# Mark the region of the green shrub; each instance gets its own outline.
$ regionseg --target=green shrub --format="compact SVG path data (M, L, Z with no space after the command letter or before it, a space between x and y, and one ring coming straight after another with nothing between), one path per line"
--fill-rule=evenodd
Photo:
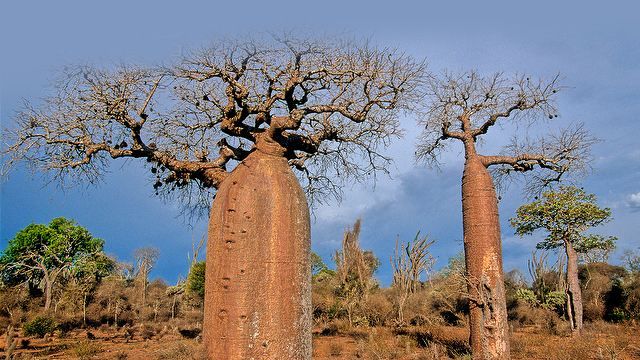
M538 301L536 295L532 290L525 288L521 288L516 290L516 298L522 300L531 305L534 306L538 304Z
M47 334L51 333L55 330L56 326L55 322L52 318L44 316L39 316L28 322L23 325L24 336L34 336L42 338Z

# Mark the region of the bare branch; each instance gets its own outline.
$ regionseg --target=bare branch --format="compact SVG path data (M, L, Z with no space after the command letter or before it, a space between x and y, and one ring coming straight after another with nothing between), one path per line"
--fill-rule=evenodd
M483 77L473 70L459 75L446 72L441 76L430 75L427 82L427 105L421 123L425 128L419 142L416 153L417 160L437 165L437 159L446 146L446 140L453 138L465 142L466 149L475 153L475 143L478 137L485 134L494 125L500 121L527 121L532 122L547 118L557 117L553 98L560 88L558 84L558 75L549 81L534 80L527 76L515 76L510 78L501 73Z
M339 195L339 186L347 179L363 179L387 168L390 159L380 153L390 140L401 135L397 116L416 102L418 89L425 65L395 51L347 42L311 41L277 37L259 42L229 42L186 55L176 64L167 68L120 67L112 69L101 69L84 66L67 69L55 84L55 93L38 106L27 104L17 117L10 144L2 153L8 156L7 167L24 160L36 169L52 172L57 180L98 182L107 170L111 159L130 158L146 159L157 194L194 197L197 202L210 203L210 188L217 188L231 168L260 147L260 139L272 140L285 149L286 156L307 181L306 187L311 193Z
M542 136L534 140L513 138L511 143L502 152L506 154L515 154L511 156L483 156L482 161L487 166L497 166L492 172L498 184L505 185L505 177L518 173L533 172L527 177L525 192L532 196L539 194L544 188L562 179L569 171L575 175L582 174L588 171L591 158L590 147L599 140L591 136L581 123L561 130L557 133Z

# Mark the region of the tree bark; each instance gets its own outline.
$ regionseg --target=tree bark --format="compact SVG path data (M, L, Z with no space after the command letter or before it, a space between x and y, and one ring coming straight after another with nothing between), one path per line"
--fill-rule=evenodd
M581 290L578 275L578 256L576 251L570 241L564 241L567 258L567 269L566 276L567 288L566 292L567 298L567 313L571 323L572 331L574 334L582 332L583 326L583 308Z
M466 157L462 183L462 196L465 260L468 279L468 289L470 300L470 343L474 359L510 359L507 314L503 275L500 228L496 193L492 179L487 169L476 155Z
M49 310L51 305L52 299L52 282L47 273L46 272L44 277L45 285L45 301L44 310L47 311Z
M263 147L258 142L258 148L239 164L223 182L218 190L212 207L208 232L203 342L209 359L311 359L311 303L310 234L309 213L305 195L282 153Z

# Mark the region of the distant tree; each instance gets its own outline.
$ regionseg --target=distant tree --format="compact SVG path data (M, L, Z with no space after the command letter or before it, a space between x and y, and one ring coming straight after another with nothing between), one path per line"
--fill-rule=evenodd
M321 257L317 254L315 252L311 252L310 254L311 258L310 262L311 266L311 273L313 277L314 277L320 273L320 272L328 270L328 268Z
M421 237L419 231L413 240L401 245L398 238L396 241L395 252L391 258L391 262L393 273L392 287L395 291L398 311L398 320L404 323L404 305L409 296L417 291L421 283L421 279L422 275L428 273L434 265L435 261L428 248L436 241L432 240L430 242L427 236Z
M631 272L640 274L640 252L636 250L636 251L631 250L627 249L623 252L622 259L627 270Z
M149 275L157 260L160 254L158 249L154 247L145 247L134 250L136 276L141 286L141 303L143 307L146 305L147 288L149 283Z
M361 227L361 220L357 219L352 228L345 231L342 243L342 248L334 254L334 258L336 265L336 275L338 282L337 292L347 313L349 322L352 326L354 322L353 313L365 301L369 293L377 284L373 275L379 266L380 262L371 251L365 251L360 246L359 239Z
M205 292L205 273L206 265L204 261L199 261L194 263L190 270L189 274L187 278L187 283L186 288L189 293L196 295L203 300Z
M565 292L566 286L566 281L563 277L564 272L562 268L564 267L562 260L560 259L555 267L548 266L547 259L549 254L546 252L538 253L538 251L532 251L530 260L527 260L527 267L532 280L531 288L530 292L534 295L532 299L524 299L532 305L548 309L556 309L563 306L566 300Z
M610 250L614 248L615 237L583 233L591 228L607 222L611 220L611 210L607 208L601 208L597 205L595 195L586 193L580 188L569 186L561 186L558 190L544 192L542 198L518 208L516 217L511 219L511 224L515 229L517 234L522 236L531 234L540 228L547 232L547 237L536 245L538 249L552 249L564 247L567 256L566 279L567 310L573 331L580 332L583 327L583 313L582 294L578 274L578 254L587 252L594 249Z
M75 289L77 294L80 298L79 300L82 305L83 320L83 324L86 324L87 314L86 310L88 299L100 281L104 278L114 273L116 266L115 260L102 253L81 256L67 274L67 281L71 284L67 286L66 292L70 292L70 289Z
M559 88L556 77L547 82L523 76L508 77L500 73L484 77L474 71L459 74L445 73L440 76L431 76L427 82L427 106L421 123L425 128L416 151L416 158L437 166L439 156L451 139L460 141L464 147L465 162L462 180L462 204L465 256L470 302L470 343L474 357L480 359L509 359L509 339L503 273L498 201L493 180L489 172L492 167L496 175L530 172L534 173L526 183L532 187L543 186L557 180L569 170L583 168L588 155L589 146L592 141L584 129L579 126L564 131L557 135L548 135L534 141L529 141L521 136L523 132L518 132L513 141L501 155L481 155L478 146L482 138L496 126L521 121L529 125L545 118L557 117L553 99Z
M5 283L10 284L29 283L36 284L43 283L45 298L44 310L48 310L51 305L53 288L57 283L65 271L76 272L81 271L82 267L89 263L88 260L102 255L104 241L92 236L88 230L78 225L74 221L63 218L55 218L48 225L36 224L31 224L18 232L9 242L7 247L0 257L0 275Z

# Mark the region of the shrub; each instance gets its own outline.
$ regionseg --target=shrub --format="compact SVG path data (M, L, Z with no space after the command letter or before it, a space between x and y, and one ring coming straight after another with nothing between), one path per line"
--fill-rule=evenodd
M97 344L88 341L84 341L77 344L73 349L74 354L80 359L84 360L89 359L102 351L101 347Z
M39 338L43 338L47 334L51 333L55 330L56 326L55 322L52 318L44 316L38 316L31 321L24 324L23 328L25 336L35 336Z

